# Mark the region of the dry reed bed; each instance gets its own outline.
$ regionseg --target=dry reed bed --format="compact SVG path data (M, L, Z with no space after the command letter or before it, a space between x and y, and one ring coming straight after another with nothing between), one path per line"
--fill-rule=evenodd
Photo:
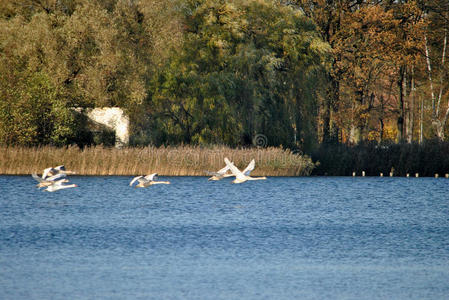
M68 170L72 170L81 175L134 175L149 174L155 172L162 176L205 176L205 170L215 171L220 169L225 165L223 157L227 157L240 168L244 168L253 157L256 161L256 168L251 174L255 176L309 176L314 166L310 158L295 154L289 151L278 148L242 149L234 149L223 147L206 148L189 146L165 147L125 148L121 149L98 147L88 147L81 149L77 147L59 148L45 146L36 148L16 147L0 147L0 174L21 175L35 173L42 173L42 170L50 166L65 165Z

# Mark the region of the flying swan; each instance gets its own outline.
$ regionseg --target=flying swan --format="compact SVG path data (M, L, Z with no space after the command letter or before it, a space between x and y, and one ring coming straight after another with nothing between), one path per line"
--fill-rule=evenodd
M210 182L211 180L215 181L223 179L223 178L235 176L233 173L227 173L230 169L228 165L225 166L225 167L216 172L205 171L207 172L205 173L211 176L213 176L208 179ZM244 175L249 176L252 170L254 170L255 165L255 161L254 158L242 172Z
M64 165L62 165L55 167L51 167L44 169L42 176L42 179L47 179L45 178L50 177L59 174L75 174L75 172L66 170Z
M60 173L53 176L47 177L44 179L40 177L35 173L33 173L32 176L35 180L39 182L36 186L39 188L46 187L47 187L54 184L55 182L56 181L64 178L64 182L69 182L68 179L65 179L64 177L68 176L67 175L63 173Z
M138 176L133 178L129 185L130 186L131 186L135 183L134 182L138 181L138 183L135 187L143 188L151 185L158 184L170 184L170 182L168 181L156 181L158 174L156 173L151 174L146 176Z
M253 170L255 166L255 162L254 158L243 172L238 169L232 162L230 162L228 158L224 158L224 160L226 164L229 168L232 173L236 178L233 182L234 183L242 183L249 180L264 180L268 178L266 177L251 177L249 176L252 170Z
M74 184L66 185L62 184L69 181L66 179L61 179L54 182L54 183L48 186L47 187L44 191L52 192L63 189L78 187L78 185Z

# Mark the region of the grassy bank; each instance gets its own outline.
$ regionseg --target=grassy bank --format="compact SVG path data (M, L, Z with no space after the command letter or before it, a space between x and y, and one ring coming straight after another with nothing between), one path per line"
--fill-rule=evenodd
M251 175L258 176L310 176L314 166L310 158L294 154L290 151L277 148L245 149L233 149L225 147L204 148L187 146L169 147L163 147L127 148L121 149L97 147L87 147L81 150L77 147L59 148L45 146L36 148L16 147L0 147L0 174L6 174L15 175L36 173L40 174L47 167L64 164L68 170L72 170L81 175L134 175L149 174L155 172L162 176L198 176L205 175L205 170L216 171L225 166L224 157L228 157L232 161L240 168L244 168L254 157L256 161L256 168Z

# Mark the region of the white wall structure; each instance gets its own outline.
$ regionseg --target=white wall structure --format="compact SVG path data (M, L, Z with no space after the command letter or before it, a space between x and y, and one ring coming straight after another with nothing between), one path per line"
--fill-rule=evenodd
M125 114L123 110L117 107L105 107L101 108L90 109L86 110L87 117L93 121L103 125L115 131L116 141L115 147L121 147L129 143L129 118Z

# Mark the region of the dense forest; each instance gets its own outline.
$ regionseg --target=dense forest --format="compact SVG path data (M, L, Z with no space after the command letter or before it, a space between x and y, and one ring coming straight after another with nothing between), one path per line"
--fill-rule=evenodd
M175 145L179 144L249 146L257 135L265 136L264 145L286 147L309 152L326 143L357 145L368 142L389 143L419 143L433 139L445 141L449 134L449 70L447 40L449 21L449 2L445 0L416 1L380 0L298 0L294 1L266 0L5 0L0 2L0 145L82 145L91 143L84 118L73 109L110 106L121 107L130 116L132 127L131 145Z

